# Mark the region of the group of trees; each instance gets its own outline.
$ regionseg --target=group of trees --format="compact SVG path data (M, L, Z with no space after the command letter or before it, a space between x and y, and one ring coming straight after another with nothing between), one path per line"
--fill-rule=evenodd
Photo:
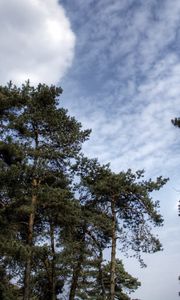
M155 181L145 179L143 171L132 172L131 170L115 173L111 170L109 165L101 165L97 159L86 158L83 154L81 148L83 143L89 138L90 130L83 130L81 124L68 115L67 111L60 107L59 99L62 89L54 86L39 85L33 88L28 82L19 88L11 84L0 87L0 225L0 299L5 300L41 300L72 299L85 300L126 300L130 299L129 293L135 290L140 286L140 282L125 271L122 261L118 260L116 253L117 248L138 258L142 265L141 252L151 253L161 250L161 244L157 237L152 234L151 226L162 226L163 220L159 212L159 203L151 198L151 192L160 189L168 180L159 176ZM109 249L111 255L109 261L104 261L104 249Z

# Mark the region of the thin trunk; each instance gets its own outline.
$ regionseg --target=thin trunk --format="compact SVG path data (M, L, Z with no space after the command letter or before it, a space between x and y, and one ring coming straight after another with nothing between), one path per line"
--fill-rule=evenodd
M90 231L87 227L86 232L92 239L98 248L99 252L99 256L98 271L99 276L98 277L98 281L101 287L102 294L101 294L103 298L103 300L104 300L108 299L106 297L106 292L104 283L103 274L102 266L103 260L103 253L101 245L93 235L91 231Z
M116 258L116 220L115 203L115 199L113 196L111 204L112 220L112 240L111 257L111 262L110 279L110 300L114 300L115 298L115 276Z
M24 287L23 296L23 300L29 300L30 298L29 299L30 295L30 280L31 264L31 257L28 257L27 261L26 262L25 270L24 279ZM31 255L30 253L29 255Z
M82 261L83 263L82 255L80 255L79 258L78 262L73 272L72 281L70 291L69 300L74 300L75 298L76 291L79 277L81 269Z
M106 292L104 284L103 275L102 267L103 257L102 249L99 247L100 254L99 257L100 258L99 265L99 278L102 291L102 294L103 300L106 300Z
M28 228L28 238L27 243L29 247L29 255L27 259L25 267L24 282L23 300L29 300L30 298L30 284L31 274L32 256L33 237L33 231L35 215L35 208L37 201L37 197L34 193L32 196L31 207L31 212L29 217ZM36 188L37 186L37 181L35 178L32 183L33 188Z
M84 258L84 249L85 235L85 231L84 229L82 241L82 246L80 250L80 253L79 258L77 264L74 269L73 272L72 280L70 289L69 300L73 300L75 299L76 289L77 291L78 282L82 266L82 265Z
M50 226L50 230L51 246L52 255L51 268L51 300L56 300L56 288L55 271L55 251L54 234L54 227L51 223Z

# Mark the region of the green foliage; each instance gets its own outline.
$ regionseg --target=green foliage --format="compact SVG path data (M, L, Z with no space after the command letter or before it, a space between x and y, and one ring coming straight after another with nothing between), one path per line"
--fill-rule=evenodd
M77 294L78 299L83 299L93 300L97 299L100 300L109 299L110 293L110 275L111 269L110 262L105 264L101 261L101 266L102 278L100 278L99 268L100 258L92 259L92 256L86 263L83 269L82 269L78 287ZM129 295L133 292L141 285L139 281L135 278L125 271L124 267L121 261L117 259L116 262L116 269L115 273L116 277L115 294L115 299L120 299L129 300L131 299ZM103 283L104 294L103 295L102 286Z
M130 298L128 294L134 292L141 284L137 279L132 276L127 272L126 272L122 263L123 262L117 259L116 260L116 266L115 273L116 277L115 294L116 299L119 299L130 300ZM105 288L107 291L107 295L109 290L110 284L110 262L103 267L104 281Z
M160 177L153 181L144 179L144 171L134 173L130 170L116 174L111 171L109 165L100 166L98 160L85 158L81 152L82 143L89 138L90 130L83 130L81 124L68 115L67 109L61 108L59 98L62 92L61 88L53 86L49 87L43 84L33 87L27 82L19 88L10 83L6 86L0 86L0 233L0 298L4 300L39 300L43 299L54 300L69 287L69 300L78 299L102 300L109 296L112 269L109 264L104 265L103 252L107 247L112 247L113 235L112 228L115 220L116 238L120 239L123 251L134 251L139 259L141 251L152 253L161 249L161 245L158 239L151 233L151 226L160 226L164 222L159 212L159 203L153 201L150 195L152 191L159 190L168 180ZM130 299L126 291L133 291L138 288L139 282L125 271L121 261L116 260L116 276L115 289L116 299Z
M117 220L117 232L121 240L122 250L128 251L126 250L129 248L137 253L137 256L140 251L152 253L161 249L161 245L158 239L151 234L151 225L158 226L163 225L163 219L159 212L159 202L152 199L150 195L151 192L158 190L169 180L159 177L154 181L150 180L144 180L144 171L138 171L134 174L130 169L126 172L121 172L118 174L112 172L107 165L101 168L98 164L98 172L93 175L95 176L89 176L83 175L83 183L88 188L91 195L89 203L94 203L97 207L106 212L111 218L111 211L112 199L115 199L115 212Z
M23 288L25 281L24 268L26 271L27 263L32 270L32 274L28 274L31 278L31 293L34 289L33 286L40 286L35 290L40 289L42 280L48 280L51 287L49 293L52 293L52 284L54 284L55 293L58 293L57 287L59 267L56 262L61 252L60 248L55 245L59 243L59 232L71 228L76 220L75 211L76 204L71 188L72 177L71 174L71 161L77 160L83 142L88 138L90 131L81 129L81 124L77 122L74 118L68 116L67 112L64 108L59 108L59 97L62 92L62 88L50 87L40 84L35 88L30 86L29 81L19 89L11 83L5 87L0 87L0 120L1 124L0 139L0 177L1 181L0 186L0 213L1 231L1 237L0 248L2 257L2 261L6 261L8 269L9 267L16 277L17 268L20 275L19 281ZM42 274L37 266L42 266L44 259L41 254L45 244L47 244L47 248L49 253L47 257L53 278L54 283L50 282L46 268L42 267ZM33 262L37 256L38 260L36 267ZM54 228L52 233L48 228ZM14 262L14 265L10 264L10 260ZM44 279L40 279L44 273ZM36 276L33 275L35 271Z

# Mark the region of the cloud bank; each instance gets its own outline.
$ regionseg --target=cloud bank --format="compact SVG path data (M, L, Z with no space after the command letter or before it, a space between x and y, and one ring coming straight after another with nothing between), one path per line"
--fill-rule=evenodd
M163 190L154 194L152 198L161 200L161 210L165 220L165 226L158 232L165 249L162 253L146 256L145 261L148 265L147 269L138 271L139 267L137 263L133 266L132 260L128 260L128 271L142 281L142 287L131 297L146 300L156 299L160 300L179 299L178 293L179 289L178 282L179 268L177 263L180 259L179 254L180 245L179 240L179 220L176 206L179 199L180 130L171 125L171 119L180 115L180 26L180 0L145 0L97 0L75 0L63 0L78 38L75 58L73 67L64 83L64 96L69 102L69 108L86 127L93 129L90 140L84 146L85 153L91 157L97 157L103 162L111 162L111 167L116 171L125 170L129 167L133 169L145 169L147 177L155 177L161 175L171 178Z
M5 84L10 80L18 84L23 82L28 79L34 84L41 82L49 84L58 82L62 77L70 66L74 55L75 36L71 29L70 23L62 6L59 5L57 0L29 0L27 1L17 0L0 1L0 32L1 40L0 63L1 67L0 76L0 80L1 84Z
M104 162L110 161L112 166L116 171L130 167L134 169L144 168L150 172L163 174L175 168L180 157L180 153L176 151L179 133L178 129L174 128L171 123L171 119L180 115L179 101L180 89L179 81L180 77L180 32L179 28L180 16L180 2L176 0L160 2L156 0L145 1L125 0L120 1L114 0L100 0L96 2L90 0L84 4L79 0L72 4L68 0L67 10L73 12L70 16L78 38L77 53L71 76L72 87L68 82L68 91L73 91L73 95L68 94L69 99L72 99L70 106L73 113L81 120L85 127L93 128L91 138L84 148L88 155L97 157ZM79 5L80 9L77 14L74 13ZM74 104L73 99L78 99Z

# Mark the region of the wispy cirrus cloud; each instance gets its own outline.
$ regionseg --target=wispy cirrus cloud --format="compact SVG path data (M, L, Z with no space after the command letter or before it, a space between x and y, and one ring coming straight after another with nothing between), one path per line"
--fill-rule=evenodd
M148 260L148 269L144 272L137 273L137 267L134 267L135 276L139 276L143 283L142 288L137 296L145 300L152 299L178 299L177 277L179 273L177 264L179 243L172 243L177 239L179 232L179 221L175 207L179 198L179 194L176 190L180 185L178 180L180 156L179 145L179 130L173 127L170 120L180 114L179 98L180 94L180 0L174 0L138 0L74 0L30 0L26 1L16 0L0 1L0 24L1 46L0 58L1 68L0 77L1 83L5 83L11 79L19 83L29 78L34 83L40 82L53 83L61 82L63 89L64 106L68 106L70 113L76 116L86 128L92 128L91 139L83 145L85 153L91 157L97 157L103 163L111 162L112 169L118 171L129 168L136 169L145 169L148 176L156 176L161 174L165 176L171 176L171 181L167 184L164 195L161 191L161 199L168 199L162 205L162 211L166 221L164 231L160 233L165 246L164 255L160 254ZM71 65L70 72L66 72ZM158 289L152 289L155 285ZM130 274L133 269L132 264Z
M103 111L101 106L96 105L97 99L103 99L108 95L97 94L97 98L89 99L89 106L84 107L84 111L78 112L84 126L93 128L92 139L86 144L85 149L89 156L95 156L106 162L110 161L114 170L125 169L130 167L135 169L140 168L144 168L149 171L163 172L168 173L168 169L176 167L179 154L175 149L175 145L178 140L179 132L172 125L170 121L180 113L179 106L179 102L180 88L178 84L180 65L176 57L174 56L166 59L166 66L162 66L165 62L161 61L156 64L145 82L136 88L136 95L128 95L132 97L126 104L126 97L119 96L118 93L114 93L107 98L110 100L105 103L106 109Z
M149 0L145 1L127 0L101 0L97 1L89 0L85 1L81 0L73 1L65 0L63 1L77 36L76 55L71 72L62 83L65 91L64 98L71 112L83 123L84 127L92 128L91 138L84 146L85 153L91 157L97 157L103 163L110 162L113 170L117 172L130 167L134 170L139 169L145 169L147 176L155 177L161 175L171 178L164 189L158 195L153 193L153 198L161 200L161 210L165 220L165 226L158 232L165 251L144 258L148 265L146 270L139 270L139 265L129 260L126 264L127 270L133 275L139 277L142 286L133 297L146 300L155 299L167 300L171 298L178 300L178 282L179 268L177 264L179 260L179 244L178 240L179 230L179 219L175 207L179 198L178 190L180 185L179 176L180 150L179 151L180 130L172 126L171 119L180 115L180 87L179 83L180 75L180 0Z
M180 62L178 49L179 45L179 38L180 4L178 0L160 2L155 0L143 2L131 1L108 1L89 2L83 5L77 21L75 14L71 16L73 27L78 36L75 61L69 79L69 83L65 83L69 91L72 81L72 92L67 92L67 97L72 100L70 106L71 111L77 115L85 126L93 129L91 138L84 148L88 155L97 157L104 162L111 162L113 169L144 168L151 172L166 169L173 168L179 158L179 154L173 150L179 132L171 124L171 119L180 114L179 103L180 90L179 86L180 70ZM86 22L78 21L83 11ZM77 1L73 6L73 13L77 5L82 1Z

